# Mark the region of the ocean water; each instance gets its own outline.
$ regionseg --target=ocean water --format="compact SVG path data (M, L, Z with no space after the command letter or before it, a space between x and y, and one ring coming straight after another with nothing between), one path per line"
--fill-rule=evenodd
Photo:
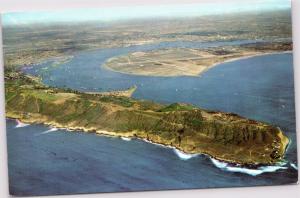
M122 74L104 69L101 65L109 58L113 56L134 51L145 51L158 47L146 45L123 48L116 48L84 52L75 55L71 61L57 67L50 67L51 61L37 66L24 68L24 72L41 76L45 83L53 86L66 87L83 91L100 91L124 89L136 84L138 88L134 94L134 98L151 100L163 103L183 102L193 104L203 108L237 113L246 117L266 122L280 127L291 140L285 158L287 162L280 167L263 167L257 170L249 170L238 167L232 167L203 155L190 156L172 149L144 142L136 139L132 140L100 136L91 133L71 132L60 129L52 129L43 125L33 125L18 127L16 121L7 119L7 126L10 190L13 195L41 195L131 191L224 187L268 185L275 185L295 183L298 177L297 165L295 119L294 88L292 54L288 53L259 56L222 64L210 70L198 77L148 77ZM186 42L183 47L189 47ZM46 73L43 68L48 68Z

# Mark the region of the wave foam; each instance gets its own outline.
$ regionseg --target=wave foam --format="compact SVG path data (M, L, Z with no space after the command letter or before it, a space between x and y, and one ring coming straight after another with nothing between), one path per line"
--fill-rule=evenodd
M37 135L41 135L50 133L58 130L57 128L52 128L48 130L40 133Z
M123 137L121 137L122 140L127 141L131 141L131 138Z
M298 170L298 168L296 164L292 163L290 163L290 166L296 170Z
M175 148L173 148L173 150L178 157L182 160L188 160L194 157L198 156L198 154L188 154L181 151Z
M174 153L182 160L188 160L199 155L200 154L188 154L183 152L172 146L165 145L153 142L149 140L145 139L142 140L148 143L150 143L154 145L161 146L161 147L173 149Z
M21 122L20 120L16 120L17 124L15 127L16 128L20 128L25 127L30 125L31 124L26 124Z
M252 176L256 176L265 173L270 172L274 172L281 169L287 169L289 168L277 165L271 166L266 166L258 167L257 169L253 169L236 166L229 165L228 163L222 162L213 158L211 158L211 160L215 166L223 170L231 172L235 172L244 173Z
M214 165L222 170L230 172L237 172L247 174L252 176L256 176L264 173L273 172L283 169L283 170L288 169L288 167L283 166L287 164L286 162L284 163L272 166L263 166L259 167L256 169L246 168L236 165L236 166L228 164L228 163L217 160L213 158L209 157ZM161 146L167 148L172 148L175 154L182 160L188 160L194 157L196 157L200 155L201 154L188 154L181 151L172 146L168 146L156 143L146 139L143 139L143 141L156 145ZM291 165L292 167L297 168L296 165L292 164Z

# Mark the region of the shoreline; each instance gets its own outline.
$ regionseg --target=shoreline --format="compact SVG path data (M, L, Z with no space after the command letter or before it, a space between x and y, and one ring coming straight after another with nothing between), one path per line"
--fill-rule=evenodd
M144 137L133 135L135 131L129 132L123 132L122 134L118 134L117 132L108 131L104 130L97 130L93 128L78 127L64 126L58 123L51 121L53 122L47 122L40 120L34 121L29 119L27 120L25 119L6 116L6 119L9 119L19 121L27 125L34 124L40 124L53 128L65 130L71 132L77 131L85 133L92 133L96 135L110 137L114 138L129 139L138 139L145 142L161 146L168 148L176 149L177 151L181 152L186 155L205 155L212 159L217 160L220 162L239 167L251 168L255 168L256 169L260 167L269 166L275 166L279 164L279 162L274 164L268 163L258 163L248 164L250 163L245 164L236 161L230 160L223 158L214 156L205 152L187 152L184 150L175 146L158 142L153 141ZM285 151L290 143L290 140L289 138L285 148Z
M100 92L85 92L83 93L92 94L104 96L119 96L128 97L132 97L132 96L138 87L135 85L125 90L120 90Z
M142 74L132 73L121 71L116 70L108 66L107 66L106 62L107 62L112 59L116 58L117 57L113 57L106 59L104 63L99 66L103 68L113 72L115 72L128 75L138 76L157 77L185 77L183 76L190 77L199 77L211 69L222 64L251 58L256 57L268 55L285 54L289 53L293 53L293 50L283 51L269 52L257 52L251 55L247 55L233 58L228 58L230 59L221 62L215 63L209 66L207 66L207 68L201 71L194 75L190 74L191 75L186 74L180 75L174 75L170 74L166 75L152 75Z
M25 125L21 127L24 127L36 124L40 124L50 128L50 129L45 132L41 132L40 135L45 134L59 130L65 130L66 132L91 133L97 136L104 137L115 138L119 138L124 141L138 140L146 143L162 147L163 148L172 149L173 151L180 159L185 161L198 156L203 155L208 158L209 158L213 166L222 170L229 172L237 172L250 175L255 176L265 173L271 172L275 172L281 169L289 169L285 166L290 162L284 162L272 164L261 164L245 165L235 162L223 160L209 154L205 153L189 153L182 150L178 147L152 141L142 137L126 135L118 135L114 132L105 131L105 130L92 131L83 127L79 127L71 128L56 126L52 123L53 124L47 123L25 122L21 119L13 118L6 117L6 119L15 121Z
M208 71L208 70L212 68L220 65L221 64L230 63L235 61L244 60L251 58L263 56L269 55L284 54L293 53L293 51L277 51L279 52L274 52L258 53L256 54L243 56L239 57L226 60L220 63L216 63L211 66L206 70L198 74L200 75L197 76L201 76L204 73Z
M259 53L251 55L245 56L243 56L227 60L223 61L224 62L214 64L213 66L216 66L220 64L232 62L242 60L251 58L256 57L268 55L284 54L291 53L294 51L279 51L277 52L273 52Z

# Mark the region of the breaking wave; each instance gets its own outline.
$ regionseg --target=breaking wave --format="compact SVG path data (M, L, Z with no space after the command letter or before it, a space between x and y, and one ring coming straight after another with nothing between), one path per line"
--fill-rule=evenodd
M23 123L19 120L16 120L17 124L15 127L16 128L20 128L25 127L31 125L29 124Z
M298 170L298 168L296 164L292 163L290 163L290 166L296 170Z
M40 133L37 135L41 135L50 133L58 130L57 128L52 128L48 130Z
M256 176L265 173L275 172L278 170L285 170L289 168L283 165L287 165L287 162L276 165L268 166L262 166L255 168L250 168L242 167L238 165L234 165L224 162L215 159L207 155L211 160L214 166L222 170L230 172L236 172L250 175L252 176ZM153 142L146 139L142 139L146 142L156 145L168 148L172 148L174 152L180 159L185 161L198 156L201 155L206 155L204 154L188 154L177 149L175 147L169 146L164 145ZM290 162L290 166L298 170L298 168L295 164L291 163Z
M121 137L122 140L127 141L131 141L131 138L123 137Z
M188 154L181 151L175 148L173 148L173 150L178 157L182 160L188 160L194 157L198 156L198 154Z
M288 167L280 166L281 165L267 166L262 166L255 169L241 167L239 166L234 166L227 164L229 163L222 162L213 158L210 158L213 164L217 167L223 170L231 172L237 172L247 174L252 176L256 176L265 173L270 172L274 172L281 169L288 169Z
M145 141L145 142L160 146L166 148L168 148L173 149L174 153L182 160L188 160L199 155L200 154L188 154L183 152L172 146L165 145L153 142L149 140L145 139L142 140Z

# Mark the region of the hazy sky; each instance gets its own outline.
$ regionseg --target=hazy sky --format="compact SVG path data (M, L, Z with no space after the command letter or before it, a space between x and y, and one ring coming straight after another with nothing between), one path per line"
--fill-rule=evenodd
M6 13L2 15L2 23L4 26L9 25L39 23L64 22L85 21L91 20L108 21L127 19L142 18L165 17L189 17L216 14L234 13L239 12L273 10L290 8L291 6L290 0L242 0L238 1L234 0L228 0L221 3L211 3L207 1L202 3L192 4L151 6L110 7L91 9L80 9L59 11L31 12L26 12Z

